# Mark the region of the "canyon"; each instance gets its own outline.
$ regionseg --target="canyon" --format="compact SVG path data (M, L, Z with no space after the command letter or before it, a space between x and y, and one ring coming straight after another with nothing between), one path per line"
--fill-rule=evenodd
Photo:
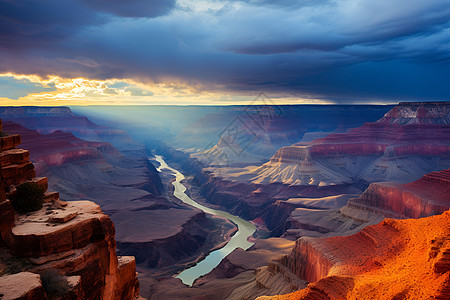
M0 115L9 118L3 123L5 132L22 134L24 148L32 150L30 159L35 164L38 176L48 176L49 192L57 192L69 204L81 200L94 201L110 217L116 228L117 256L135 256L141 295L149 299L303 299L377 299L384 293L386 298L443 299L448 291L448 247L450 195L450 106L445 102L401 103L396 106L302 107L270 106L238 107L145 107L137 109L133 107L20 108L0 108ZM184 186L186 195L206 209L224 210L251 222L257 231L247 240L253 245L246 250L238 248L229 254L209 273L195 280L190 288L177 277L180 272L200 263L210 252L219 251L235 234L235 224L192 207L173 195L175 182ZM176 182L173 171L163 169L155 155L162 155L170 166L186 175ZM391 273L398 275L402 283L389 290L396 278ZM73 208L89 215L82 205ZM407 278L409 273L421 279ZM424 266L412 272L415 265ZM22 172L30 172L24 164ZM28 155L18 151L15 156ZM417 234L424 227L424 235Z
M450 105L445 102L432 102L430 103L401 103L376 122L366 123L360 127L350 129L345 133L333 133L323 138L282 147L263 165L237 166L208 166L199 170L195 178L196 182L202 186L202 193L208 202L225 207L230 211L251 220L262 218L273 235L282 235L288 213L295 208L327 208L334 209L343 207L330 206L326 207L309 206L298 202L287 201L292 198L320 198L339 195L360 194L372 183L384 181L403 183L419 179L425 173L450 168L450 126L448 120ZM284 215L280 218L275 222L270 218L276 210ZM191 164L195 164L197 158L190 154ZM176 159L178 155L171 155Z
M170 176L166 176L163 182L143 146L134 141L128 145L127 141L132 139L125 132L98 126L87 119L73 115L69 108L50 108L48 114L45 109L36 110L32 109L8 108L1 113L11 119L4 122L4 131L13 134L20 134L22 138L22 146L30 150L31 154L30 158L36 166L36 171L39 176L48 176L49 191L57 191L64 201L87 200L97 203L115 224L117 249L119 255L133 255L136 259L140 276L157 269L161 274L177 272L194 261L206 251L224 242L221 232L228 232L233 225L223 222L214 222L201 211L168 198L169 192L165 186L170 184ZM81 133L84 138L94 127L98 139L90 142L74 135ZM11 120L34 126L34 129L29 129ZM119 135L108 139L109 134L119 132ZM64 133L60 128L74 131ZM144 287L143 294L147 293Z
M193 288L185 289L175 280L164 280L153 284L157 295L169 295L174 299L183 299L183 295L189 295L194 299L214 299L214 291L219 291L222 299L373 299L403 297L414 299L444 299L448 293L450 267L448 263L450 227L450 169L427 174L417 181L404 184L374 183L358 198L351 195L308 199L303 198L291 199L290 203L322 207L344 207L339 209L295 208L289 217L292 228L280 238L260 239L247 252L237 248L211 273L196 281ZM368 210L371 215L370 221L360 219L361 215L367 217ZM351 215L346 215L349 206L353 210ZM431 205L440 209L427 210ZM355 207L352 203L367 204ZM388 192L384 189L386 185L390 187ZM164 292L168 288L172 292Z
M284 258L275 260L253 269L247 280L260 287L255 289L245 284L237 287L235 280L246 272L245 264L230 264L229 258L215 270L223 277L213 278L209 275L199 281L197 294L207 294L211 284L221 282L221 287L232 285L225 299L239 299L243 294L252 299L264 290L267 295L279 295L290 291L277 292L269 285L262 284L257 278L262 270L268 270L272 277L282 278L274 285L292 286L295 291L326 276L333 265L333 253L329 254L325 251L316 255L315 248L299 244L302 240L329 239L340 236L348 237L349 241L360 232L369 232L386 218L414 219L437 215L443 215L437 225L432 220L427 225L431 234L435 225L448 229L449 190L448 170L438 171L449 167L449 106L446 102L435 103L402 103L375 123L369 123L343 134L332 134L317 140L282 148L262 167L246 166L242 167L223 164L210 165L203 169L195 160L202 160L196 155L185 155L176 151L168 151L168 156L176 160L184 159L184 169L197 170L193 181L200 185L200 191L208 203L225 207L230 211L261 225L259 229L268 229L273 236L280 236L284 239L297 241L292 254ZM320 282L306 290L304 299L353 299L361 296L376 299L377 295L367 291L351 295L349 283L354 279L336 277L330 273L321 288ZM409 282L400 288L392 297L411 294L413 298L428 299L431 295L442 298L448 290L448 265L442 272L425 278L426 285L437 280L439 287L423 295L417 294L417 290L409 292L410 285L419 284ZM397 242L388 238L383 247L390 249L403 240L402 247L408 249L413 247L408 238L412 233L405 230ZM405 249L405 253L395 252L399 256L403 255L411 269L417 261L407 260L411 252ZM303 266L315 275L307 276L295 269ZM439 242L434 251L447 252L445 244ZM424 239L416 241L425 246L421 251L427 252L426 244L431 241ZM447 229L437 234L445 241L448 237ZM299 293L285 296L286 299L297 299ZM375 255L362 248L361 252L370 257ZM272 172L263 180L262 170ZM384 236L376 232L369 240ZM282 173L286 165L294 170ZM317 286L324 291L314 295ZM413 232L422 226L413 224ZM250 256L255 249L250 248L246 253ZM337 291L333 291L333 284L336 280ZM344 266L351 263L342 258ZM446 257L437 264L445 264ZM233 290L246 291L240 294ZM382 243L376 240L377 245Z

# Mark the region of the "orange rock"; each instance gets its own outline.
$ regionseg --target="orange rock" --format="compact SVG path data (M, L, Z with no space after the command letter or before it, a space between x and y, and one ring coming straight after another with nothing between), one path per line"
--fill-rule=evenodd
M288 295L271 297L261 297L257 299L393 299L448 299L450 271L450 210L442 214L426 218L401 220L387 219L376 225L368 226L360 232L352 236L309 239L299 239L290 255L284 258L282 262L290 267L297 275L306 277L311 281L316 281L304 289Z
M20 164L29 161L30 155L29 151L28 150L20 149L11 149L1 152L0 153L0 166L5 166L11 164Z
M118 259L118 282L116 292L117 297L121 299L132 299L139 291L139 282L137 281L136 264L134 256L119 256ZM130 280L134 278L136 280Z
M89 201L71 201L64 211L60 210L53 210L51 204L45 204L43 209L24 215L19 216L6 242L12 253L17 256L39 256L48 255L76 248L81 248L92 242L104 239L108 240L114 237L114 228L112 222L106 215L102 214L99 206ZM58 215L63 219L74 213L78 214L77 218L59 225L46 223L47 220L53 218L58 219Z
M35 173L33 164L31 162L27 162L22 164L12 164L7 166L1 167L2 178L4 183L7 185L17 185L21 183L34 177Z

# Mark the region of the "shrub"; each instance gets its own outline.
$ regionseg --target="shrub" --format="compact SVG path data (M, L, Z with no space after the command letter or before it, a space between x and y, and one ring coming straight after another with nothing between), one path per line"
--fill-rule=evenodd
M43 287L49 299L55 299L62 296L68 294L70 287L67 281L66 277L56 270L54 269L48 269L41 274L41 279Z
M41 186L36 183L32 182L26 182L21 184L16 187L17 191L12 198L12 202L13 206L16 211L21 213L26 212L34 211L42 208L42 204L43 202L45 189Z
M9 135L5 132L1 131L0 131L0 137L4 137Z

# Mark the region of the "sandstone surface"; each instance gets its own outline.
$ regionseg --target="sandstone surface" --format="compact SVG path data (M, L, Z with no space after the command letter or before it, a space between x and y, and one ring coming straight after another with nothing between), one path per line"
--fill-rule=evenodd
M387 219L378 224L367 227L357 234L344 237L316 238L304 238L297 240L292 253L279 260L282 264L288 266L294 273L312 283L307 288L288 295L271 297L261 297L257 299L395 299L400 298L415 299L445 299L448 295L450 268L448 261L450 242L450 210L440 215L418 219L397 220Z

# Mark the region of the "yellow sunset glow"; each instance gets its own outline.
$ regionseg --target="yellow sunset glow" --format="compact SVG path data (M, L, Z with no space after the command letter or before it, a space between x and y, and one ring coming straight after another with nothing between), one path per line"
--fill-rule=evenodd
M83 78L63 78L56 76L48 76L48 78L42 78L36 75L24 75L9 73L0 74L0 78L11 78L34 84L39 87L49 89L49 91L33 92L17 99L7 98L0 94L0 105L7 106L22 106L26 105L41 106L86 105L205 105L258 104L272 104L261 101L255 101L256 93L252 95L235 95L220 91L209 90L202 86L190 85L183 83L172 82L154 83L143 83L128 79L95 80ZM328 102L318 99L300 99L296 97L279 97L270 100L277 104L302 104L306 103L317 104L324 104Z

